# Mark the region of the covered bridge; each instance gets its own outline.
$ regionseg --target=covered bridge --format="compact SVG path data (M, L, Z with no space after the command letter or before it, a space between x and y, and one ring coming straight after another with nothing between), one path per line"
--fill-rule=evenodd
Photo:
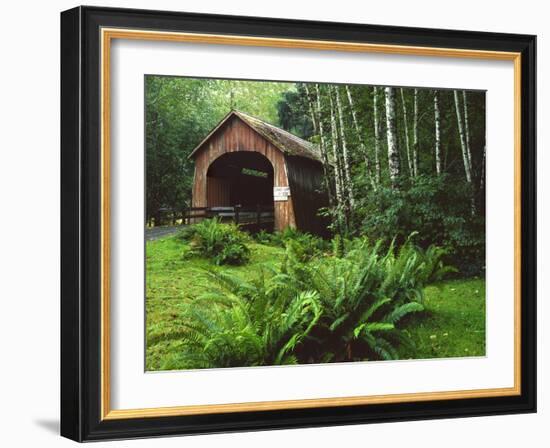
M195 167L192 200L192 207L226 207L233 206L274 208L274 229L281 230L288 227L319 234L326 233L326 223L317 215L319 208L327 206L327 196L323 189L323 169L318 148L314 145L288 132L242 112L233 110L223 118L192 152L189 157L195 161Z

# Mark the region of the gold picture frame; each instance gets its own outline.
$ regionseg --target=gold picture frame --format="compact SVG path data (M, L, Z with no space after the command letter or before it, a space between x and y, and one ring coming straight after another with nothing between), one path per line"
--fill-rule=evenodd
M503 38L503 49L489 49L490 44L488 36L477 37L478 48L459 47L450 46L451 39L457 46L469 36L447 32L447 37L430 34L431 30L425 30L426 36L431 36L435 45L398 43L387 37L387 42L360 42L300 37L292 38L275 36L279 22L272 22L271 36L253 36L244 32L238 35L221 32L175 31L166 23L166 29L149 29L143 26L129 26L132 22L131 14L100 9L77 8L64 13L66 33L84 33L74 23L92 20L98 53L95 57L98 64L99 82L98 94L100 118L98 138L99 144L99 237L98 268L99 278L98 367L99 405L93 408L97 414L87 416L99 426L119 421L124 426L129 422L144 419L152 421L145 434L158 432L155 420L161 419L263 412L344 408L405 403L425 403L474 399L526 399L531 403L533 399L531 388L526 390L525 363L534 362L531 351L525 354L525 321L532 322L533 316L526 314L525 279L525 259L532 257L531 249L526 246L522 227L526 214L532 214L532 202L526 203L525 184L533 179L526 179L525 153L535 150L524 133L533 119L525 111L532 107L531 101L526 102L526 90L534 89L531 83L532 36L509 37L509 41ZM454 58L511 61L514 66L514 239L514 387L503 388L361 396L206 405L196 405L132 409L111 409L110 288L111 204L110 199L111 169L111 45L116 39L278 48L443 57ZM95 438L94 429L88 428L88 436L81 433L82 422L76 424L66 416L65 434L69 437L84 440ZM154 24L179 18L176 13L157 14L152 12L145 15ZM132 436L126 425L117 431L102 433L96 438ZM121 20L102 20L105 10ZM182 24L185 29L195 19L186 17ZM327 28L338 28L338 24L322 24ZM80 361L66 358L67 365ZM212 27L219 24L213 17ZM385 33L379 30L380 36L382 41ZM72 59L66 65L78 63ZM80 400L78 406L86 406ZM66 250L77 250L71 247Z

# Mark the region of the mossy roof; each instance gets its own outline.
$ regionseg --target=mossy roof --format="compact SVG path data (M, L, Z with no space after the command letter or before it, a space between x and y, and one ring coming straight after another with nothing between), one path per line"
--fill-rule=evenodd
M236 116L246 124L285 154L293 156L303 157L317 161L321 161L321 157L319 149L317 146L291 133L258 118L237 110L232 110L221 120L195 148L191 153L189 157L193 157L196 153L216 132L225 123L232 117Z

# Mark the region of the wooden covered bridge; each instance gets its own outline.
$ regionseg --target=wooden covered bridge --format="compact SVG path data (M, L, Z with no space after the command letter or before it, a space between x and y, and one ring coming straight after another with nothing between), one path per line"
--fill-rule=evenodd
M288 132L242 112L233 110L223 118L192 152L189 157L195 160L195 167L192 197L192 208L222 209L229 207L239 206L244 209L273 210L274 230L281 230L288 227L319 234L326 233L326 222L318 216L318 210L327 205L327 196L323 189L323 168L318 147Z

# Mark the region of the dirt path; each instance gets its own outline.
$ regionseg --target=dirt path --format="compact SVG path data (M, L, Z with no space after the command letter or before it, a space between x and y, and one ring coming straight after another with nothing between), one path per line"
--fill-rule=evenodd
M146 227L145 232L145 237L147 241L154 240L175 234L183 226L180 225L176 226L168 226L150 227Z

